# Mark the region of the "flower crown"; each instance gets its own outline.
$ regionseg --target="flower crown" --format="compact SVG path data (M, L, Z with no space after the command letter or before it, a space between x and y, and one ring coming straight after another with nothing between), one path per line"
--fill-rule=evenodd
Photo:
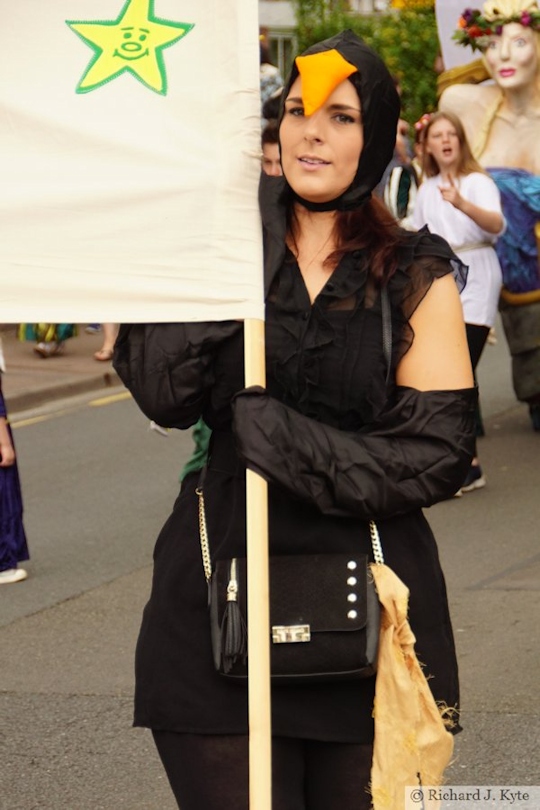
M431 119L432 115L431 113L424 113L419 120L414 123L414 128L417 132L424 129L427 125Z
M501 34L503 26L510 23L517 23L525 27L529 27L536 32L540 32L540 10L524 10L518 13L507 16L495 16L489 19L478 9L466 8L458 21L458 29L452 37L458 44L471 47L473 51L485 49L488 43L488 37Z

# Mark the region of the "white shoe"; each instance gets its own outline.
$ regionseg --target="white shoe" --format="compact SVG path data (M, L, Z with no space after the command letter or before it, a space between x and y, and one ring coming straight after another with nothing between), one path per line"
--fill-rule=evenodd
M48 358L54 355L58 355L63 353L64 346L64 342L50 341L52 342L41 342L37 344L34 348L34 352L38 354L44 358Z
M478 464L476 465L471 465L464 482L461 487L461 493L467 493L486 486L486 480L483 475L481 466Z
M28 575L25 569L17 568L12 568L0 572L0 584L9 584L18 582L22 581L26 579Z

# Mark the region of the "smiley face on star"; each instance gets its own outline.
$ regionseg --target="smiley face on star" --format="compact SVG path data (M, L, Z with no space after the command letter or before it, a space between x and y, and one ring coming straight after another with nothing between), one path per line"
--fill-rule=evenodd
M122 37L122 42L119 47L114 50L114 56L130 61L134 61L140 59L149 54L149 50L147 45L145 45L150 33L149 29L141 28L136 28L132 26L128 26L121 29Z

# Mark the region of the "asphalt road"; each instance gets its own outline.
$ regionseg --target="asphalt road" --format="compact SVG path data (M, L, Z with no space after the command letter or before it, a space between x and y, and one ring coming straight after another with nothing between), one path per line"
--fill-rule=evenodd
M147 731L131 729L132 660L141 611L149 590L153 541L176 496L178 473L191 447L189 434L171 433L167 439L149 431L147 421L122 391L100 401L86 395L30 413L13 415L26 508L26 524L32 555L29 581L0 589L0 810L174 810L174 804ZM487 432L479 446L489 485L484 490L435 506L427 512L437 537L447 578L461 669L464 732L458 737L455 762L447 776L452 785L540 784L538 682L538 609L540 582L539 526L540 522L540 435L532 432L525 408L513 400L503 344L488 348L479 373Z
M171 810L175 807L147 731L132 730L133 652L140 616L149 591L151 554L155 538L176 497L178 474L191 446L190 434L171 433L167 439L148 429L148 422L120 389L118 399L95 400L88 396L56 403L52 407L13 417L25 503L25 524L33 558L26 566L31 576L26 582L0 590L0 810L117 810Z

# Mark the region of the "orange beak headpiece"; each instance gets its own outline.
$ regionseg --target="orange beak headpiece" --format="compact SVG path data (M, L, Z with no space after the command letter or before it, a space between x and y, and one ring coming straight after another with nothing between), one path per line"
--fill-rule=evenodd
M393 80L379 56L351 31L347 30L331 38L312 46L301 56L297 57L282 95L283 103L289 94L291 86L300 74L302 82L302 97L305 115L311 115L326 101L336 87L344 80L349 80L355 88L359 97L362 114L363 136L364 143L356 175L350 187L337 199L324 203L314 203L298 198L309 210L352 210L358 208L370 197L373 190L378 184L393 155L400 104Z
M356 67L345 60L337 50L332 49L308 56L300 56L295 60L302 82L302 97L305 115L310 115L322 106L336 88L340 84L352 74L357 71Z

